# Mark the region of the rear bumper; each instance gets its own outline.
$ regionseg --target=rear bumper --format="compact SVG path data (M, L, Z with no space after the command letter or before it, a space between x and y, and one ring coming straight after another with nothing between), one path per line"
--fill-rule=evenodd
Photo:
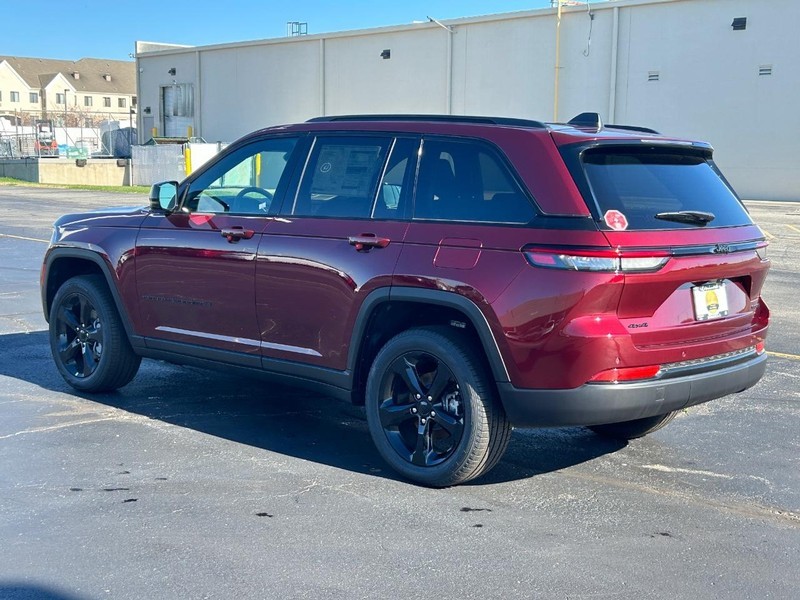
M573 389L523 389L514 387L511 383L497 383L501 399L508 417L513 425L520 427L575 426L623 422L663 414L705 402L747 389L756 384L765 372L767 355L763 353L714 370L675 376L669 378L627 383L589 384Z

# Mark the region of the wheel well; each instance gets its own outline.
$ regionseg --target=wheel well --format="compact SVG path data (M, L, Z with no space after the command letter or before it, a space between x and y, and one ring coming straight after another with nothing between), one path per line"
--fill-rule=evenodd
M488 373L492 373L482 342L471 320L461 311L455 308L421 302L405 301L386 301L377 306L370 315L362 337L354 370L352 394L352 403L363 406L367 379L370 368L377 354L387 341L403 331L413 328L431 326L451 326L468 337L474 348L478 348L480 356Z
M46 290L46 316L49 318L50 311L53 299L59 288L70 278L80 275L96 274L102 276L105 282L105 277L103 272L99 265L90 260L73 257L63 257L54 259L50 265L47 275Z

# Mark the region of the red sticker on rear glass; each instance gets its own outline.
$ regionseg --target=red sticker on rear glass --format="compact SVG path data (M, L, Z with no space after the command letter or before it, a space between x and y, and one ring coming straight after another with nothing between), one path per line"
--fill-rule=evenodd
M604 216L604 220L607 226L614 230L621 231L628 229L628 221L625 215L621 212L617 210L608 210Z

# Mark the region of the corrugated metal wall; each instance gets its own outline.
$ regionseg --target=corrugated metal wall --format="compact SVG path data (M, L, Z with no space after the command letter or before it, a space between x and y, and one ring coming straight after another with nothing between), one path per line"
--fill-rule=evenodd
M178 145L165 145L161 146L132 146L133 176L133 185L151 185L156 182L173 180L180 181L185 177L185 167L182 146Z

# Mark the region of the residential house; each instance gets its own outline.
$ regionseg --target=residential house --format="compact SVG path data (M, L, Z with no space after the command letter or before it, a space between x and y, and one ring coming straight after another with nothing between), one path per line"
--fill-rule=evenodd
M85 58L76 61L6 56L0 56L0 116L12 123L29 124L38 119L52 119L56 124L74 127L92 127L105 120L128 121L135 112L137 100L135 62Z

